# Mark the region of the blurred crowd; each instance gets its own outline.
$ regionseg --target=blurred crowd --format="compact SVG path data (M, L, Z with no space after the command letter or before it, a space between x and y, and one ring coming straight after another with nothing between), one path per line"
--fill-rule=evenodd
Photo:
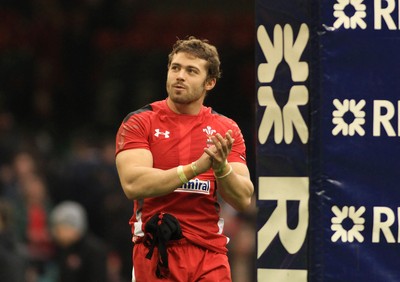
M16 139L9 139L11 143L1 144L0 187L0 215L5 218L3 226L0 231L13 246L9 246L8 252L19 255L24 264L24 268L18 265L12 266L7 269L19 274L25 272L23 280L1 279L2 269L0 273L0 281L24 281L28 282L41 281L93 281L84 279L60 280L55 280L63 262L58 261L62 249L55 235L55 228L58 223L51 220L52 213L57 206L67 200L72 201L82 206L85 211L84 219L70 219L72 227L77 220L85 220L85 229L92 236L103 242L104 265L93 269L95 273L105 272L103 277L108 279L103 281L128 281L131 267L131 237L128 222L132 209L131 203L126 199L121 190L117 176L114 160L114 145L112 141L105 143L100 147L96 147L86 140L76 140L68 155L62 157L51 155L47 155L38 149L37 140L31 139L21 135L16 127L14 134L8 133L8 137L12 136ZM99 256L91 256L92 261ZM3 267L8 264L0 263Z
M206 102L216 110L235 119L241 127L247 143L250 170L254 176L253 115L254 86L253 45L254 41L253 12L251 1L194 1L190 4L173 1L163 4L158 1L112 0L2 0L0 6L0 281L49 282L70 281L88 281L79 269L93 269L108 282L130 281L132 243L128 222L132 212L132 203L126 199L120 186L114 162L115 132L126 114L152 101L164 98L167 57L174 40L191 35L208 39L219 47L222 64L223 77ZM245 213L238 213L223 203L222 213L226 223L225 232L231 239L228 246L234 282L254 282L255 240L255 206ZM57 226L75 227L74 231ZM86 265L87 256L91 265ZM73 255L82 251L81 256Z

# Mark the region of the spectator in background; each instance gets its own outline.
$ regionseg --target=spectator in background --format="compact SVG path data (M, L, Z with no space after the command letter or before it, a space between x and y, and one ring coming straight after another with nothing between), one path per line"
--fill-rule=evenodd
M16 217L16 230L19 238L24 247L29 263L29 277L39 277L43 276L47 270L48 263L53 255L53 243L50 235L48 215L52 207L52 202L47 193L46 181L36 174L32 173L23 176L19 181L20 195L15 201ZM36 281L35 278L29 281Z
M29 152L24 150L20 150L13 154L10 160L2 165L1 172L1 194L6 197L10 199L15 200L21 196L21 183L24 177L34 174L38 172L38 168L37 163L33 155Z
M12 207L10 203L4 199L0 199L0 281L9 282L25 282L24 278L26 262L24 257L19 250L16 238L12 231Z
M86 282L90 281L103 282L107 282L107 249L104 243L98 238L88 232L88 226L86 210L81 205L76 202L70 201L64 201L55 207L51 214L52 234L57 245L56 260L58 271L58 282Z

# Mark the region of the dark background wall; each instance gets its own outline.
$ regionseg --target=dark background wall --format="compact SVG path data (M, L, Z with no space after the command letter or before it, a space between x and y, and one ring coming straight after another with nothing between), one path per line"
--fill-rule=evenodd
M232 116L244 125L252 118L254 89L253 47L254 43L253 4L249 1L191 1L183 4L179 1L109 1L105 0L79 1L9 1L0 3L0 102L0 111L12 113L17 123L27 129L47 131L62 144L55 144L58 150L74 132L80 129L94 133L114 134L117 125L128 112L156 99L165 98L165 86L167 55L176 39L192 35L209 40L219 48L222 61L223 78L207 102L217 110Z

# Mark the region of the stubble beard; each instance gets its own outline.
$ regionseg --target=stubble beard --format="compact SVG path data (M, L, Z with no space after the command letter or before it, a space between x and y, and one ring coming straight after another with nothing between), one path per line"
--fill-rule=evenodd
M186 105L196 101L200 99L201 98L201 94L204 89L198 89L190 91L190 90L186 88L183 90L176 90L172 85L168 85L170 86L167 86L168 94L169 97L174 103L179 104Z

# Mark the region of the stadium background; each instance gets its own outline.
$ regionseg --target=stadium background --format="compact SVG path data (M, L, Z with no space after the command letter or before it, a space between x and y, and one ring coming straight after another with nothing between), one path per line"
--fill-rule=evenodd
M118 272L121 282L130 279L130 264L131 248L128 221L131 214L131 203L125 198L119 185L114 164L114 137L120 122L127 113L157 99L166 97L165 86L167 55L176 39L192 35L208 39L219 48L222 64L223 77L205 102L217 111L235 119L242 129L247 142L250 169L254 177L254 23L254 2L245 0L231 1L174 1L98 0L54 1L2 0L0 7L0 197L23 205L28 199L21 197L20 192L30 188L19 186L20 180L28 174L36 175L45 193L44 205L52 206L65 199L76 200L85 206L89 215L90 230L104 240L110 248L109 273ZM255 223L256 210L254 206L246 214L238 214L228 207L223 212L227 222L226 231L232 240L229 246L234 282L254 281ZM21 236L21 243L29 244L29 238ZM40 277L42 270L36 269Z

